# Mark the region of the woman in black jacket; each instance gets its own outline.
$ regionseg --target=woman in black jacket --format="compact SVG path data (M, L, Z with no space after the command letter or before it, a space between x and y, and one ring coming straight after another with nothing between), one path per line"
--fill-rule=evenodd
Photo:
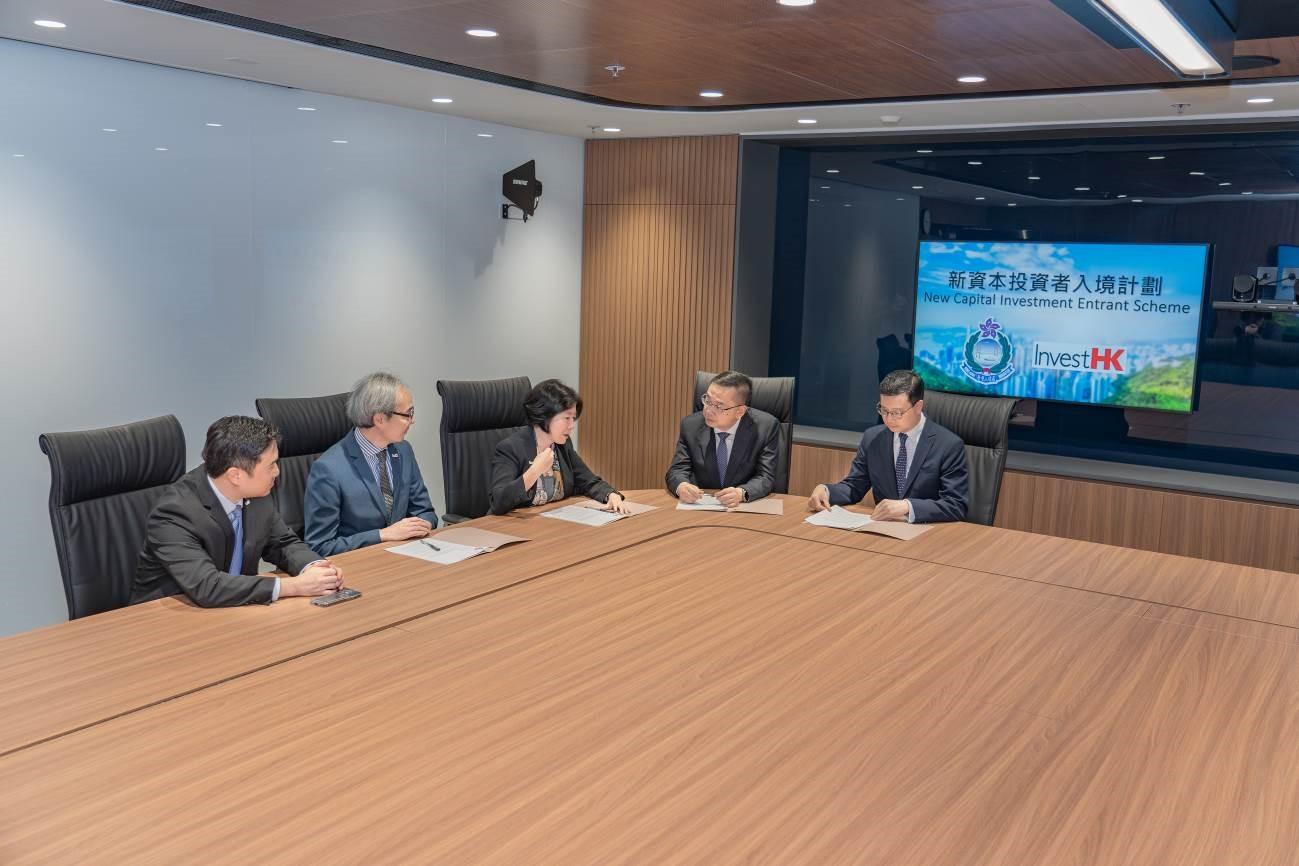
M572 445L570 437L582 409L582 400L575 390L555 379L548 379L535 385L524 400L524 410L529 426L498 443L493 457L490 499L492 514L501 515L519 507L543 504L575 495L585 496L605 504L611 510L621 513L629 513L623 496L586 466Z

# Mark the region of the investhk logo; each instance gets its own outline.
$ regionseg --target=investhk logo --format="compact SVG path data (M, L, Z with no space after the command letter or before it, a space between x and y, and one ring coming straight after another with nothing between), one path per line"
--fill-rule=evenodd
M1125 372L1123 358L1127 348L1088 346L1075 344L1043 343L1034 343L1033 366L1040 369L1063 370L1084 370L1094 372L1109 372L1120 373Z

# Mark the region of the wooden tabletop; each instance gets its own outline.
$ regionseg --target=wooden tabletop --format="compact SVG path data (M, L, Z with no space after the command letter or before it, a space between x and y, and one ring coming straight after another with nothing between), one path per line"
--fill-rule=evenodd
M910 543L804 525L801 500L788 497L785 517L659 511L594 529L523 513L480 524L535 540L446 568L370 549L343 560L364 598L324 610L290 598L269 607L201 611L169 599L0 641L9 675L0 690L7 754L0 758L0 863L251 862L997 864L1292 864L1299 846L1299 590L1267 572L970 525L940 526ZM669 506L667 494L641 493L634 499Z

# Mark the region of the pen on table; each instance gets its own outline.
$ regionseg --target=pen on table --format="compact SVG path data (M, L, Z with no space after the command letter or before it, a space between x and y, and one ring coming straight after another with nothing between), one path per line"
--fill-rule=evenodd
M441 552L441 548L428 539L421 539L421 542L435 551Z

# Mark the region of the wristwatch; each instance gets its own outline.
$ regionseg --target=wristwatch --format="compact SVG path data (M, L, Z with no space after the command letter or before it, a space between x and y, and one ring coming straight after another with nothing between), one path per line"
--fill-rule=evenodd
M750 499L746 488L741 487L740 489L742 494L742 501L746 502Z

